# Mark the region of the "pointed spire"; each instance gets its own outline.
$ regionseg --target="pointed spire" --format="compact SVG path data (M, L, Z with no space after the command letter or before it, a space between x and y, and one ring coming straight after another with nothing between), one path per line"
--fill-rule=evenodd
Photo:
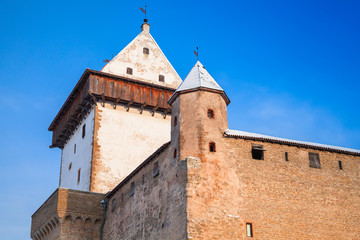
M197 61L185 79L168 101L168 102L171 106L172 103L178 95L182 92L186 92L198 90L206 90L214 92L217 92L222 95L222 96L227 104L227 106L230 102L230 101L224 91L211 75L209 74L205 68L200 62L201 61Z

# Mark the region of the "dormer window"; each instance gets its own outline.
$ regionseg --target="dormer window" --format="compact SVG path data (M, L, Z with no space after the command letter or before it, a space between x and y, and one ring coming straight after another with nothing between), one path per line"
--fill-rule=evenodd
M127 74L132 75L133 73L133 72L132 68L127 68Z
M149 55L149 49L147 48L143 48L143 54Z
M159 75L159 80L160 82L164 82L165 81L165 77L163 75Z

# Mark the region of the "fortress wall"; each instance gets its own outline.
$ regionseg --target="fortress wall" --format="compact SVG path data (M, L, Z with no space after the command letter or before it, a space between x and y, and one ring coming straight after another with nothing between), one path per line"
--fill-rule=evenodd
M206 162L202 160L197 168L189 169L188 191L189 235L194 239L356 239L360 239L360 157L349 155L309 149L266 142L229 138L220 138L215 141L225 142L225 148L216 152L212 155L206 154ZM264 160L254 160L251 153L252 144L264 145ZM309 167L309 152L318 153L320 158L321 169ZM246 223L251 223L253 227L253 238L246 238ZM339 169L338 160L342 161L343 170ZM284 160L287 151L289 161Z
M91 191L105 193L111 190L151 154L162 145L170 140L170 128L171 116L164 117L163 113L155 112L152 117L152 111L145 109L140 115L140 108L130 107L127 112L127 106L119 105L114 109L112 104L106 103L104 108L99 103L96 108L94 149L93 156L93 166Z
M172 147L168 146L165 150L149 162L117 190L108 200L107 215L107 219L104 228L104 239L110 240L125 239L157 239L181 240L186 239L186 195L185 191L186 181L186 162L171 158ZM157 161L159 165L159 175L154 178L154 165ZM131 197L131 183L134 182L135 186L134 194Z

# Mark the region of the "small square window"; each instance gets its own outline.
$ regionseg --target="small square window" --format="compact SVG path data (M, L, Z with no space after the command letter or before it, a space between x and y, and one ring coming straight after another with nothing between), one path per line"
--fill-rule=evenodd
M262 145L257 145L253 144L252 147L252 158L258 160L264 160L264 151L266 150L264 150Z
M309 166L313 168L321 168L320 162L319 155L318 153L310 153L309 151Z
M132 75L133 73L133 72L132 68L127 68L127 72L126 70L127 74Z
M246 233L247 237L253 237L253 232L252 223L246 223Z
M143 54L149 55L149 49L147 48L143 48Z
M135 192L135 183L133 182L131 182L131 187L130 196L133 196Z
M159 174L159 163L157 162L154 163L153 176L154 178L158 176Z
M159 75L159 80L160 82L164 82L165 81L165 77L163 75Z

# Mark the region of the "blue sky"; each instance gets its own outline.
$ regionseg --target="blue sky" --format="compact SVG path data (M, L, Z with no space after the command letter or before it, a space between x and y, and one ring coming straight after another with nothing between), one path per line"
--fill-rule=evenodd
M196 61L193 51L199 45L200 60L210 73L225 90L231 101L228 110L230 128L282 137L360 149L360 112L359 108L360 70L360 1L307 0L239 1L184 1L147 1L150 31L180 76L184 78ZM140 31L143 15L138 8L145 6L145 1L124 0L120 1L12 1L0 0L0 164L0 207L2 213L0 217L0 235L2 239L29 239L31 216L58 186L60 155L60 150L47 148L51 143L51 132L46 131L49 125L86 68L99 70L104 66L103 59L110 59L129 43Z

